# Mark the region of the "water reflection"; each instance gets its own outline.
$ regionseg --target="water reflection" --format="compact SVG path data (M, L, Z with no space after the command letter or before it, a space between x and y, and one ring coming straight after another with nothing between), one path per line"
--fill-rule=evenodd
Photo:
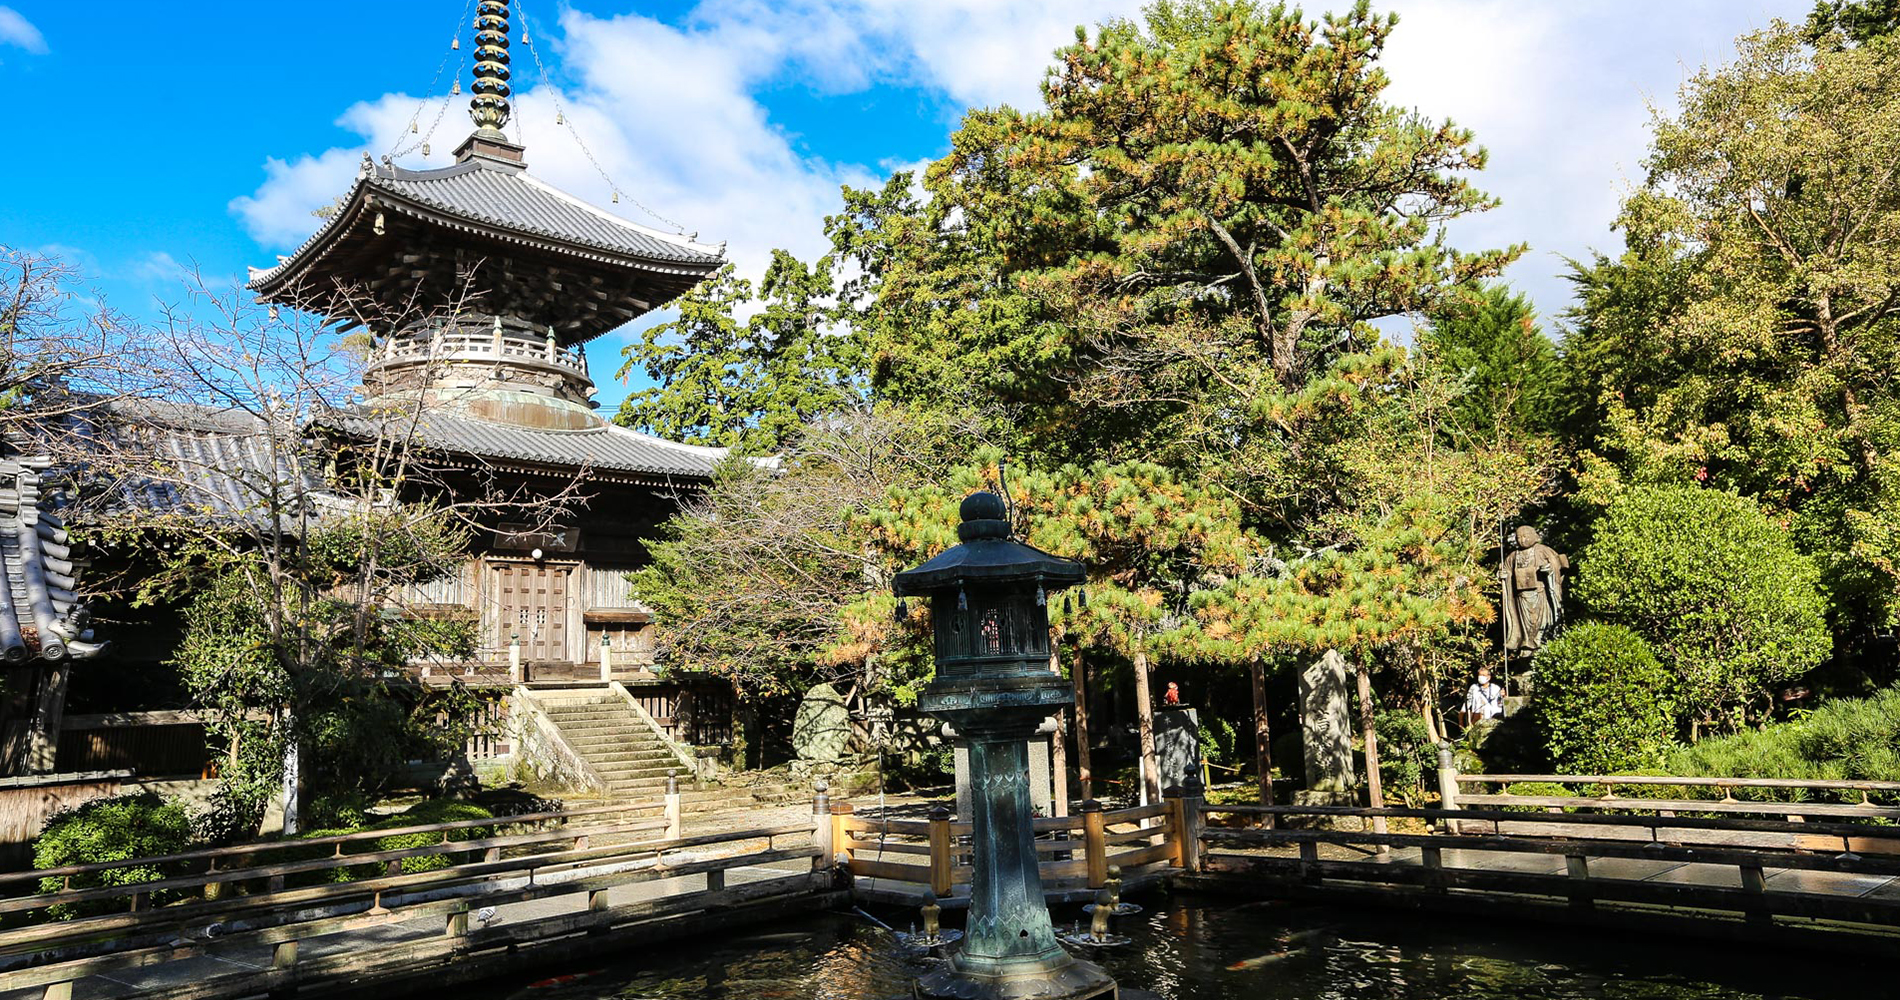
M1673 940L1655 940L1525 924L1503 927L1484 920L1207 899L1175 899L1117 927L1135 938L1133 945L1088 956L1108 967L1121 983L1153 991L1168 1000L1517 1000L1528 997L1555 1000L1859 1000L1885 991L1870 980L1855 981L1853 964L1763 949L1742 952ZM516 1000L871 1000L902 995L927 965L904 956L889 933L851 916L805 918L794 931L739 933L721 940L629 949L628 958L454 991L457 1000L477 997ZM1059 911L1060 925L1076 916Z

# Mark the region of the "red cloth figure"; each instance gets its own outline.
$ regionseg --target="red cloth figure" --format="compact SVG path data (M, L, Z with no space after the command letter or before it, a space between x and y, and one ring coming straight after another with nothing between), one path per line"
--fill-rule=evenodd
M1180 704L1180 695L1177 682L1169 682L1164 697L1164 703L1170 705L1176 705Z

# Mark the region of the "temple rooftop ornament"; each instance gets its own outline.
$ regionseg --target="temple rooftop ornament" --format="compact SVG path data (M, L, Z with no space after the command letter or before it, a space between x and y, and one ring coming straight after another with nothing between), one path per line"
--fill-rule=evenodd
M897 596L928 598L935 641L936 676L919 698L920 708L950 723L969 746L973 872L965 936L943 966L918 980L916 996L965 1000L1075 1000L1116 996L1116 984L1103 968L1072 956L1058 941L1047 909L1033 836L1027 743L1047 716L1073 700L1069 683L1049 670L1048 593L1083 582L1083 566L1013 540L1004 502L994 494L978 491L960 506L959 544L914 569L897 574L892 585Z

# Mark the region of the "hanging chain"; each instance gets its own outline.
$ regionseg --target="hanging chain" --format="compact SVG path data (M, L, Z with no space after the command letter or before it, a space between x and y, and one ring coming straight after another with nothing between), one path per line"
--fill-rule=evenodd
M560 99L560 91L551 82L534 41L534 32L530 30L528 15L519 0L514 3L515 16L521 25L523 42L527 45L541 82L555 106L557 124L564 128L611 191L616 201L623 193L592 152L576 128L573 117L566 115ZM686 235L686 228L681 224L657 212L628 193L628 200L650 217L670 227L679 235ZM523 115L523 128L527 116Z
M419 120L432 98L427 96L419 101L411 119L409 131L400 133L385 158L394 159L428 146L432 137L440 126L452 101L451 95L443 97L428 130L404 145L402 137L418 135ZM466 0L453 35L450 52L459 53L460 33L469 20L474 0ZM444 54L424 94L431 95L436 93L442 75L452 58L451 54ZM458 81L467 57L453 56L456 66L455 74Z

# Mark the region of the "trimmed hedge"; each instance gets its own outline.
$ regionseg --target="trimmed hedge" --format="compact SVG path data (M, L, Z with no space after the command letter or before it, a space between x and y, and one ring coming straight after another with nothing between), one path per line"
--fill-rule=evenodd
M1643 639L1630 629L1618 625L1586 624L1572 628L1541 650L1535 658L1536 692L1532 702L1533 716L1554 766L1562 773L1589 774L1626 773L1659 765L1673 746L1673 706L1669 693L1671 679Z
M33 848L34 866L41 869L176 854L187 850L192 839L190 815L179 801L168 801L153 792L95 800L55 814L47 821ZM178 874L158 865L138 865L70 878L71 889L137 885ZM48 908L49 916L60 920L126 909L123 898L82 904L57 904ZM41 879L40 893L61 892L63 879ZM151 903L158 906L170 900L167 893L155 893Z

